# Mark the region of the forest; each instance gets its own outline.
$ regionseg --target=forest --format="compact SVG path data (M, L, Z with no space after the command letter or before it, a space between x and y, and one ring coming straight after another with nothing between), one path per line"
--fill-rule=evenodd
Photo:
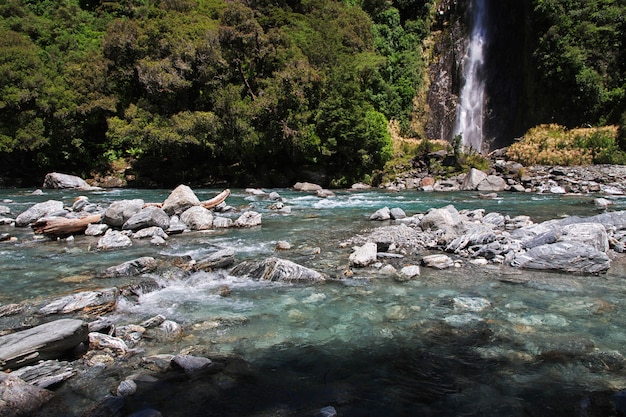
M181 182L203 186L220 184L286 186L297 180L311 180L333 187L343 187L357 181L366 181L392 157L391 121L402 136L421 139L418 115L424 111L423 93L428 87L428 43L434 31L440 29L440 9L451 0L119 0L0 0L0 186L37 184L46 172L58 171L90 178L121 169L139 187L173 186ZM527 129L538 123L558 123L568 127L626 124L625 2L621 0L524 0L527 4L525 52L528 78L524 95L530 107Z

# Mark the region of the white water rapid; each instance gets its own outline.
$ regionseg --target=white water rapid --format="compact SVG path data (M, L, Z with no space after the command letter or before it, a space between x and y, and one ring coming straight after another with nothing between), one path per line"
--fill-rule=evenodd
M461 90L453 135L462 135L464 148L482 151L485 89L483 65L484 61L484 51L486 39L486 13L485 0L471 0L472 30L467 50L462 62L463 78L464 83Z

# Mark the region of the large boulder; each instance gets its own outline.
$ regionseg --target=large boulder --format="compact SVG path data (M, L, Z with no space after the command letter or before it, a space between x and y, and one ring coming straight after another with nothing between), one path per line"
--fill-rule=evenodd
M247 276L255 280L270 281L299 282L299 281L314 282L324 281L325 277L320 273L311 269L287 260L272 257L260 262L245 261L235 267L229 272L236 276Z
M445 244L449 243L458 237L458 233L464 229L463 222L463 218L453 205L449 205L442 208L429 210L420 222L420 228L424 231L435 231L436 238L440 244Z
M293 187L295 191L311 192L315 192L323 189L320 185L307 182L297 182Z
M164 202L162 208L168 215L180 214L191 207L201 205L200 201L191 188L185 185L180 185L174 189Z
M23 227L35 222L42 218L46 217L63 216L68 213L64 209L63 202L55 200L49 200L34 205L22 213L18 215L14 222L17 227Z
M41 360L54 359L59 357L88 339L88 328L86 323L81 320L71 319L60 319L28 329L6 335L0 337L0 370L15 369Z
M96 190L100 188L94 187L89 185L86 181L79 177L72 175L65 174L53 172L54 173L49 173L45 176L43 184L43 188L54 189L69 189L92 190Z
M462 221L462 218L456 208L451 205L449 205L442 208L429 210L425 215L420 222L420 227L424 230L430 229L433 230L442 230L453 229L460 225Z
M561 241L586 244L601 252L606 252L609 248L609 242L607 233L603 225L596 223L578 223L564 226L562 230Z
M552 270L575 273L588 274L596 274L606 272L610 266L610 260L606 253L600 251L588 245L577 242L557 242L555 243L538 246L531 249L524 253L517 254L511 263L512 266L529 269L548 270Z
M123 224L122 229L135 231L144 228L155 226L159 227L164 230L169 229L170 218L161 208L154 206L149 206L144 208L143 208L137 213L132 216Z
M140 211L141 211L145 203L143 199L132 199L130 200L122 200L114 202L107 208L102 218L102 222L113 227L122 227L127 220Z
M473 191L477 189L480 183L486 179L488 175L482 171L475 168L471 168L469 172L467 173L461 186L461 190L468 191Z
M507 187L506 181L501 177L494 175L489 175L482 181L477 185L477 190L483 192L497 192L504 191Z
M201 206L193 206L184 211L180 216L180 220L191 230L204 230L212 228L214 218L211 211Z

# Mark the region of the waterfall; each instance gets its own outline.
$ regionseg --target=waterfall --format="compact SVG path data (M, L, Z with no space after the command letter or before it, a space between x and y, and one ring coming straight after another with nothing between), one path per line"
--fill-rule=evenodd
M467 149L482 150L485 89L483 65L484 61L484 52L486 40L486 0L472 0L470 5L472 14L471 33L468 47L462 62L463 85L460 94L455 124L453 131L454 136L461 134L463 139L463 146Z

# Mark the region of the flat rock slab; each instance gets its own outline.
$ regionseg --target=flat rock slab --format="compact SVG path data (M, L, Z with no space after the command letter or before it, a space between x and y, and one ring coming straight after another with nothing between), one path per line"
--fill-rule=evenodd
M528 269L551 270L585 274L596 274L606 272L610 266L610 259L606 254L597 250L590 246L577 242L558 242L556 243L543 245L532 248L525 253L517 254L512 262L512 266Z
M115 305L120 292L116 287L111 288L91 291L87 291L69 295L53 301L40 309L39 313L44 315L57 314L65 314L83 310L86 312L101 312L106 311Z
M44 360L57 358L67 351L88 340L88 326L84 321L73 319L60 319L25 330L0 337L0 370L14 369Z

